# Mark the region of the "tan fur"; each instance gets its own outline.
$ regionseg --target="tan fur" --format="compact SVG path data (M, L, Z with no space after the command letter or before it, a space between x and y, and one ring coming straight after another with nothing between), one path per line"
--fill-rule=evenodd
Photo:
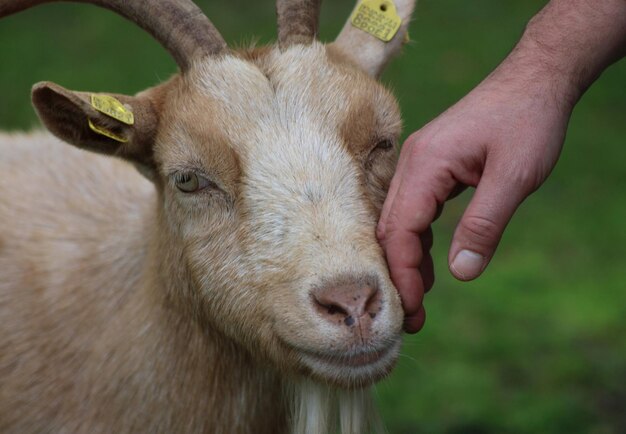
M0 180L0 213L2 222L12 221L11 232L3 231L0 255L0 319L4 327L0 342L0 432L33 433L48 430L52 432L272 432L285 423L278 383L272 369L264 368L219 334L182 315L172 307L165 294L155 290L150 246L158 243L154 229L155 192L152 186L125 163L76 150L44 134L0 137L2 176ZM28 206L19 198L29 196Z
M336 49L316 43L250 50L195 62L188 71L134 97L117 96L139 116L132 128L92 112L85 95L47 83L35 86L33 101L44 123L58 136L80 148L120 157L125 161L80 150L42 133L0 136L0 356L0 432L91 432L324 433L335 425L345 434L380 430L373 421L366 387L389 373L398 354L403 313L373 231L395 163L395 149L376 146L382 142L396 143L400 130L399 112L391 94ZM379 291L376 316L345 325L332 323L320 315L311 295L315 288L333 285L351 287L368 284ZM176 174L193 172L211 181L206 190L184 194L175 185ZM124 145L84 129L87 115L130 138Z

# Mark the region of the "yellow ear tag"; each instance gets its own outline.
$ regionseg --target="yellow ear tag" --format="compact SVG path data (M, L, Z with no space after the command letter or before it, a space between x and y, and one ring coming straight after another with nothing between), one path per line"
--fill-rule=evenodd
M92 107L108 116L128 125L134 125L134 116L131 110L126 107L118 100L112 96L101 94L91 94L91 103Z
M123 143L127 143L129 140L116 134L101 127L97 126L93 123L91 119L88 118L88 124L91 130L99 134L119 142Z
M390 0L362 0L353 13L350 20L353 26L362 30L385 42L389 42L396 34L401 24L402 20L397 14L395 4Z

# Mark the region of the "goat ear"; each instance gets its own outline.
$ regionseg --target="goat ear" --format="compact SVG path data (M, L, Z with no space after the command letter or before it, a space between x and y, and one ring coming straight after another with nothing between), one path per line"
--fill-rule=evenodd
M158 117L148 92L136 97L107 94L95 94L71 91L51 82L42 82L35 85L32 90L32 102L41 120L48 130L61 139L80 148L104 154L118 156L138 165L140 169L155 170L152 149L158 123Z
M399 53L403 45L408 39L408 26L412 16L416 0L359 0L350 18L345 24L340 34L332 45L338 49L347 57L372 76L377 77L381 74L384 68L393 57ZM378 9L387 13L395 13L400 20L400 25L396 33L389 41L385 42L356 26L352 23L353 19L363 6Z

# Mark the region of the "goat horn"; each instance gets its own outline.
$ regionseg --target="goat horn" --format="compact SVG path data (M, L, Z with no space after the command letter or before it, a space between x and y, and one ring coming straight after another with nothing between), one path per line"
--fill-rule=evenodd
M283 49L294 44L309 44L317 37L321 0L277 0L276 5L278 28L278 40L280 48Z
M196 5L190 0L69 0L82 3L90 3L111 10L137 24L149 33L169 51L183 72L189 69L195 59L218 54L226 48L226 43L220 34L210 21ZM0 18L29 8L40 4L60 0L8 0L0 2Z

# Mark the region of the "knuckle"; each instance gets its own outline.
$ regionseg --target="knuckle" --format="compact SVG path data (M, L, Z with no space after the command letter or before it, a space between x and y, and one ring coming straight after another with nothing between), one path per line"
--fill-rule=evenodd
M411 149L414 153L419 155L422 159L426 158L430 159L437 158L441 158L441 147L433 140L420 139L415 142L415 146Z
M522 195L527 195L538 188L538 187L542 182L544 177L542 175L543 170L539 169L532 164L528 163L525 158L515 163L511 164L506 171L502 174L502 178L506 180L507 183L515 187L518 192Z
M460 224L461 230L465 233L465 237L469 238L472 242L477 244L480 246L488 246L499 238L500 234L500 225L495 221L487 217L474 215L472 216L467 216L463 218Z
M529 190L537 183L535 171L530 168L526 166L522 165L522 167L518 167L514 170L511 171L508 175L510 182L514 185L524 190Z
M385 221L384 233L386 237L395 233L402 228L402 223L400 218L397 212L393 208L389 213Z
M411 134L407 140L405 146L408 145L408 149L409 153L412 158L422 158L426 156L431 154L435 150L439 148L434 145L433 138L429 139L419 132Z
M419 146L423 143L421 131L417 131L411 134L410 134L406 140L406 144L407 144L413 147L418 146Z

